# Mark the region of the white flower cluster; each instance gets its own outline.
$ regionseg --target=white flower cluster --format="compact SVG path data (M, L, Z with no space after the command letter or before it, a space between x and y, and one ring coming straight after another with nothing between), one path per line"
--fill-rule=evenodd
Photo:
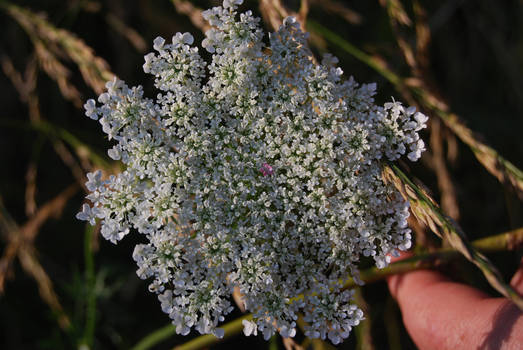
M149 243L137 245L133 254L141 278L153 278L149 291L159 294L162 310L169 314L179 334L188 334L192 327L202 333L224 334L218 325L233 308L230 299L234 286L239 287L246 309L254 313L253 321L244 321L245 335L262 333L266 340L276 332L287 338L295 335L299 312L309 324L304 334L340 343L363 318L362 312L351 303L352 291L342 291L342 282L348 275L358 279L357 265L361 256L372 257L378 267L387 266L388 254L411 247L411 234L407 227L408 205L394 188L382 182L380 159L394 160L405 154L415 162L425 147L417 132L425 126L427 117L395 102L379 107L374 104L375 84L359 85L351 78L344 80L334 57L327 55L320 65L315 63L306 41L307 37L293 18L287 18L279 30L269 36L269 43L264 43L261 29L250 11L238 15L236 9L242 0L225 0L222 6L203 12L212 27L202 45L213 57L209 64L202 59L189 33L175 35L169 45L160 37L154 41L155 52L145 56L144 71L154 76L156 88L161 91L154 100L145 98L141 87L130 88L117 78L107 84L107 92L85 104L86 115L101 122L104 132L117 143L108 152L110 157L126 164L126 170L103 181L101 171L88 175L91 206L85 204L77 218L93 222L100 217L103 237L115 243L132 230L144 235Z

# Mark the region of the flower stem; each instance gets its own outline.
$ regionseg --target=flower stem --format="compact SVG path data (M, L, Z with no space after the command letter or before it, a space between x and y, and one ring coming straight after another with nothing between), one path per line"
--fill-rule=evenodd
M243 330L243 320L252 320L252 314L248 314L234 320L222 326L225 332L224 337L220 339L210 334L200 336L189 341L181 345L174 347L173 350L191 350L200 349L211 345L224 340L233 336L239 333Z
M407 259L395 262L383 269L371 268L361 271L360 276L365 283L372 283L382 280L391 275L422 269L431 268L453 259L461 255L458 251L451 248L444 248L431 252L418 254ZM484 252L495 252L519 249L523 244L523 227L514 230L484 238L471 242L471 245L477 249ZM248 314L223 325L225 332L224 338L219 339L212 335L202 335L174 348L173 350L194 350L209 346L240 333L243 328L242 321L252 319L252 314ZM146 350L161 342L175 333L174 327L170 324L155 331L144 338L136 345L131 350ZM348 279L345 283L344 288L348 289L357 286L352 279Z
M145 350L149 349L164 340L170 337L175 334L175 325L169 324L151 333L138 342L131 350Z

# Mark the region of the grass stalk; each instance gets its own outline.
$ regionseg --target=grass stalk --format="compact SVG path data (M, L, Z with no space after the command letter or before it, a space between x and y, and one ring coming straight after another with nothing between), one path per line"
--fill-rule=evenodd
M64 29L58 28L44 18L32 12L27 9L6 1L0 1L0 7L20 24L30 37L35 45L41 45L41 48L47 52L46 57L49 58L49 53L56 57L61 57L65 54L76 64L81 73L84 80L98 95L104 91L106 82L113 79L114 75L110 70L109 66L106 61L95 55L94 50L86 44L74 34Z
M311 32L318 34L325 38L329 42L337 46L349 54L373 69L394 85L395 88L409 100L413 95L423 107L433 111L458 138L470 148L480 163L494 176L502 183L509 186L514 189L519 198L523 200L523 173L519 168L503 157L493 148L481 141L482 137L478 134L467 127L463 121L455 114L450 112L448 105L432 94L428 88L420 81L421 87L411 84L407 84L405 79L398 75L390 69L381 61L369 55L352 44L334 32L316 22L309 20L307 27Z
M409 200L411 205L411 209L416 218L430 227L433 232L446 241L456 250L460 252L466 258L480 269L491 286L504 296L510 299L523 311L523 299L509 284L505 283L496 267L468 241L464 233L456 222L442 212L438 206L423 189L412 182L396 165L391 164L384 167L383 176L385 181L391 183L395 186L405 199Z
M56 138L60 139L74 149L76 154L80 157L86 157L95 165L100 168L110 171L112 168L111 164L102 156L96 152L87 144L82 141L72 133L65 129L50 122L41 120L39 121L33 121L29 123L22 122L12 119L11 120L5 119L0 121L0 126L22 129L32 129L42 133L51 139Z

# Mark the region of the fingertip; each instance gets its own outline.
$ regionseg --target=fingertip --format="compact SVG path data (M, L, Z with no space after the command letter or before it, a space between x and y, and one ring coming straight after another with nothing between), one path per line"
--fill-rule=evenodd
M395 275L388 277L387 280L388 287L391 294L394 299L397 299L398 289L402 279L403 275Z
M519 265L518 269L515 273L510 282L510 284L519 294L523 296L523 258L522 258Z
M397 295L398 289L401 283L401 279L403 278L404 274L397 274L395 275L390 276L387 278L387 282L391 295L395 298L397 298ZM412 256L414 254L410 251L402 251L398 253L400 254L396 256L389 254L388 255L390 258L390 263L392 264L399 261L406 259Z

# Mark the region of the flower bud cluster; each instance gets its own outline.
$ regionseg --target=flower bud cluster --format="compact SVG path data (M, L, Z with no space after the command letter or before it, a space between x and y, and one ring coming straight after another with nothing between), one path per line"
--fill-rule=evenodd
M428 117L395 101L378 107L374 102L375 84L359 85L352 78L344 79L334 57L326 55L320 64L316 64L307 45L307 36L292 17L265 41L257 19L249 11L238 15L237 7L242 0L225 0L222 6L203 12L212 26L201 45L213 56L209 63L202 59L190 33L176 34L168 44L162 37L154 40L154 52L145 56L144 71L154 76L158 94L155 99L146 98L141 87L129 87L117 78L107 84L107 92L85 104L86 115L100 122L104 131L115 144L108 152L110 157L125 164L125 171L104 180L100 171L88 175L89 202L77 216L92 223L101 218L103 236L115 244L131 231L143 234L148 243L136 245L133 255L141 279L151 278L150 291L157 294L163 311L169 315L179 334L187 334L193 328L202 333L224 336L219 324L233 308L230 297L234 287L239 287L245 306L254 316L252 321L244 321L245 335L261 333L267 339L277 332L286 338L296 335L296 321L300 312L308 323L306 336L341 342L363 318L362 312L351 303L352 291L342 291L342 282L347 276L358 277L358 263L362 257L371 257L379 268L388 265L387 254L410 248L411 236L407 224L408 204L392 186L384 183L381 177L381 159L395 160L404 155L414 162L425 148L417 133L425 126Z

